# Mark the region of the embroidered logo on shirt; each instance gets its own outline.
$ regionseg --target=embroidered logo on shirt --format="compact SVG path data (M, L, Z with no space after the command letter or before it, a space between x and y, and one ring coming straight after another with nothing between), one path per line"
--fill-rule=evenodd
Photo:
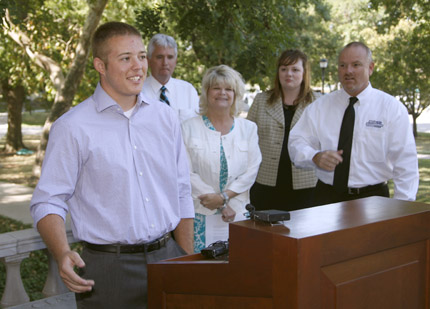
M381 122L383 121L372 120L368 120L370 121L366 122L366 126L369 127L381 128L385 125Z

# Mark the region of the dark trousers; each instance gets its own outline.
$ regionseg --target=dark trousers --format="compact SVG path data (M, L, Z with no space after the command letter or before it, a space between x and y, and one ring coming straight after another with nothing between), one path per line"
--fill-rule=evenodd
M373 189L357 194L339 193L333 186L326 184L318 179L314 194L314 199L313 204L316 206L329 204L358 199L372 196L376 196L389 197L389 190L387 184L377 186Z
M89 308L93 309L102 308L147 308L147 264L174 257L181 256L186 254L182 248L171 238L165 246L157 250L147 253L109 253L92 250L88 248L83 248L82 257L86 265L80 274L83 278L95 280L95 284L92 291L87 293L76 293L77 308Z
M314 188L310 188L295 190L291 188L291 185L278 185L274 187L265 185L255 182L250 191L250 200L252 205L254 206L256 210L265 210L274 209L278 210L291 211L306 208L312 206L311 204Z

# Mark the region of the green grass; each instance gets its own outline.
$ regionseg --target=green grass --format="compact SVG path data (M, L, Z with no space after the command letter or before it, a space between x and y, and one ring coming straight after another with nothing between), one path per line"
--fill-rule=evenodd
M418 192L416 198L417 201L426 203L430 203L430 159L419 159L419 168L420 180ZM416 139L417 151L420 154L426 154L430 155L430 133L419 133Z
M428 159L420 159L419 162L419 167L420 179L419 188L416 199L417 201L426 203L430 203L430 160Z
M418 133L418 135L416 139L417 151L420 154L430 154L430 133Z
M426 203L430 204L430 159L422 159L418 160L420 178L418 191L416 197L416 201L419 202ZM393 182L391 179L388 183L391 198L393 196L394 188Z
M29 125L38 125L43 126L49 114L49 112L32 112L31 114L27 111L22 113L22 124Z

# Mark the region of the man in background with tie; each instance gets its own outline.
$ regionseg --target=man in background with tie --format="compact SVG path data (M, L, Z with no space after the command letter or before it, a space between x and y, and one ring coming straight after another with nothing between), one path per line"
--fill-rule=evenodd
M148 64L152 75L146 79L142 90L145 95L149 97L163 102L171 106L178 115L181 122L189 118L196 116L198 112L199 98L196 89L188 82L178 79L172 77L177 61L177 45L174 39L170 36L163 34L156 34L151 39L148 45Z
M406 108L394 97L382 91L372 88L369 80L374 68L371 51L364 43L352 42L345 46L340 53L338 60L338 77L344 88L321 97L307 108L289 136L289 153L294 164L299 167L315 167L318 180L315 192L314 205L320 205L373 196L389 196L387 180L394 179L394 199L415 200L419 182L418 165L416 147Z

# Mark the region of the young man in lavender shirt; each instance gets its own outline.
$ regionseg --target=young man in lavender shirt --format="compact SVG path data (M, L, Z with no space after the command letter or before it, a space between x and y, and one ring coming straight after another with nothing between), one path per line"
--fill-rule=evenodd
M30 206L35 225L57 262L62 279L68 288L76 294L78 308L145 308L147 301L147 263L182 255L193 252L193 224L194 210L190 192L189 170L177 115L166 104L149 99L140 93L146 76L147 66L146 52L139 32L132 26L118 22L110 22L98 27L93 38L94 67L100 74L100 81L93 95L62 116L53 124L39 182L35 190ZM65 232L65 216L70 211L73 235L85 244L81 256L70 249ZM74 271L74 267L79 268L79 275ZM175 241L170 237L173 231Z

